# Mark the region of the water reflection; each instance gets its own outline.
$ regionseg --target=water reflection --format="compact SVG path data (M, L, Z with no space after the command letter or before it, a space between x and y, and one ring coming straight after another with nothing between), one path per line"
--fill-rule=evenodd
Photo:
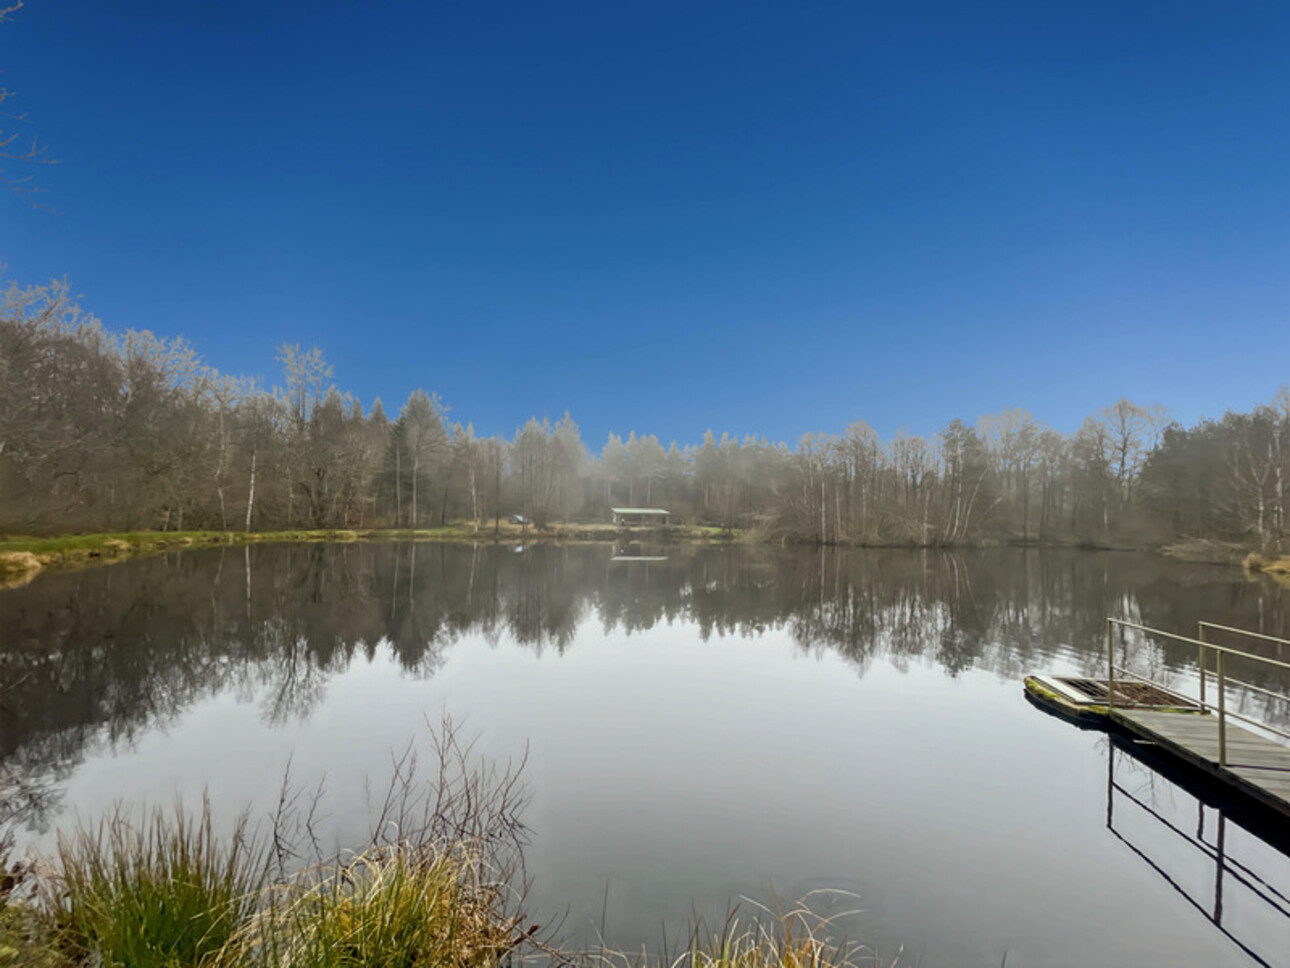
M208 549L40 579L0 597L0 819L26 826L28 844L76 810L97 814L121 794L153 801L205 789L234 811L273 794L288 762L303 784L327 777L338 844L364 823L363 783L443 709L468 721L492 756L531 745L533 905L543 919L568 911L569 936L587 942L607 900L613 941L633 949L698 909L718 921L732 896L792 897L826 886L860 893L865 911L855 934L924 966L1034 962L1219 964L1241 955L1219 926L1256 953L1279 948L1286 924L1246 923L1241 889L1224 873L1222 925L1212 924L1214 862L1125 798L1124 789L1182 830L1195 821L1195 801L1170 814L1148 794L1173 789L1115 752L1114 835L1106 830L1106 738L1039 715L1022 698L1023 672L1090 673L1101 667L1107 614L1188 632L1200 618L1286 635L1286 590L1223 569L1191 568L1141 555L1002 551L967 553L613 545L501 547L358 544ZM1138 658L1165 677L1195 675L1194 651L1143 640ZM1257 867L1235 852L1239 816L1225 812L1224 856ZM1212 854L1219 817L1207 803L1203 836ZM1042 862L1057 849L1070 869L1057 876ZM1203 917L1169 885L1177 882L1210 913Z
M1228 799L1223 790L1198 773L1131 740L1114 735L1107 748L1106 828L1171 888L1257 964L1268 967L1290 964L1290 949L1270 939L1285 938L1290 927L1290 835L1283 818L1246 801Z
M953 677L974 668L1012 679L1062 660L1088 672L1097 667L1106 614L1123 614L1160 628L1188 630L1202 617L1284 636L1290 630L1285 591L1267 583L1248 583L1222 569L1188 568L1150 556L1020 551L976 553L767 549L725 545L688 550L642 546L530 546L518 554L509 548L380 544L330 545L310 544L188 552L48 578L0 593L0 758L5 786L0 818L43 828L57 802L56 791L93 741L118 746L176 719L196 700L222 691L261 698L264 720L275 725L310 715L332 677L385 643L407 675L432 676L457 638L470 633L559 654L569 648L581 623L593 620L605 631L643 632L661 623L693 622L703 639L785 630L804 652L839 654L862 677L876 657L898 665L932 662ZM1187 668L1194 656L1161 645L1157 665Z

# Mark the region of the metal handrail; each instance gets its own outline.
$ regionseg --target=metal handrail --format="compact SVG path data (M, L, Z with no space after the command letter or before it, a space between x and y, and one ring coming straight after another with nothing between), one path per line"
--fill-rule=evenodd
M1244 689L1259 693L1284 702L1290 702L1290 698L1284 694L1236 678L1228 674L1226 682Z
M1281 736L1290 740L1290 731L1286 731L1241 713L1228 711L1225 715ZM1115 665L1115 671L1123 675L1147 684L1164 687L1163 684L1123 666ZM1121 708L1143 708L1143 704L1129 703L1121 703ZM1267 690L1259 690L1277 698L1287 698ZM1227 681L1243 686L1247 685L1228 676ZM1203 708L1218 708L1206 703L1197 703Z
M1199 704L1202 709L1215 710L1218 715L1219 767L1227 767L1227 718L1232 718L1289 739L1290 733L1240 713L1228 712L1226 705L1226 688L1229 681L1244 685L1241 681L1227 678L1225 667L1226 655L1232 655L1290 671L1290 663L1205 641L1205 631L1210 629L1247 635L1254 638L1285 644L1290 642L1275 637L1207 622L1200 622L1196 639L1108 616L1106 636L1108 684L1107 711L1114 709L1115 691L1115 676L1117 671L1150 684L1168 688L1164 685L1116 665L1114 658L1115 629L1119 627L1122 644L1124 629L1132 629L1153 636L1196 646L1198 650L1198 665L1200 684ZM1207 654L1210 650L1215 653L1215 673L1217 692L1217 704L1206 701L1206 683L1208 672ZM1267 695L1290 702L1290 697L1259 687L1251 687Z
M1116 618L1107 618L1108 623L1119 626L1149 633L1153 635L1174 640L1180 642L1204 647L1208 650L1218 653L1225 652L1267 664L1290 670L1290 662L1272 659L1230 647L1220 645L1200 639L1196 639Z
M1281 645L1290 645L1290 640L1253 631L1218 624L1202 620L1198 622L1198 626L1201 631L1207 628L1222 631L1271 642Z

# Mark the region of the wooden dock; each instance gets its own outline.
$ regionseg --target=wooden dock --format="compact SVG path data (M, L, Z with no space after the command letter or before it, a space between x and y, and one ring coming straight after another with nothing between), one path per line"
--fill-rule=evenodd
M1226 728L1226 767L1219 764L1218 716L1115 707L1109 714L1112 721L1141 740L1149 741L1290 818L1290 748L1228 722Z
M1232 705L1232 699L1255 693L1282 703L1290 702L1283 683L1290 681L1290 662L1211 641L1214 636L1253 641L1262 649L1290 647L1290 639L1205 621L1199 622L1195 638L1112 617L1106 619L1105 678L1090 674L1028 675L1024 681L1025 696L1037 707L1085 728L1115 727L1125 736L1154 748L1158 754L1198 771L1247 801L1252 808L1270 810L1269 818L1290 818L1290 727L1275 717L1253 718ZM1140 646L1151 646L1150 655L1160 658L1159 641L1196 650L1196 683L1180 683L1176 665L1170 682L1158 682L1130 667L1129 636ZM1227 672L1231 663L1262 665L1282 691L1235 678Z

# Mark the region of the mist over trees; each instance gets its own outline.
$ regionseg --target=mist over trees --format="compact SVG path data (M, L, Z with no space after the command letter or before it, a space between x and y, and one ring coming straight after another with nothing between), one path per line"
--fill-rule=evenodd
M78 308L64 283L24 289L11 284L0 299L0 530L17 533L142 529L426 528L465 520L481 530L511 514L522 514L540 528L557 521L607 522L610 506L662 506L680 521L757 530L770 537L828 543L942 545L1005 541L1047 544L1143 545L1187 537L1217 538L1281 551L1285 538L1290 460L1290 394L1285 390L1249 414L1230 413L1188 429L1172 422L1162 409L1120 400L1089 416L1074 434L1060 434L1019 409L981 417L973 425L957 419L931 438L901 433L886 441L861 420L839 434L806 434L796 446L707 432L698 444L666 446L653 435L610 436L597 456L588 449L569 413L556 422L530 417L510 438L478 436L469 423L454 422L438 396L417 390L390 416L379 400L368 410L332 382L333 372L318 350L285 343L278 353L283 385L271 387L211 370L187 342L135 331L113 332Z

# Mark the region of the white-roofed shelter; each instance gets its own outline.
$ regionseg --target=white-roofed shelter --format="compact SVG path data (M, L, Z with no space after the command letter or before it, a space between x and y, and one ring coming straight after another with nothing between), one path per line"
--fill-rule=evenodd
M670 521L670 511L659 508L610 507L613 518L613 524L621 526L658 526L667 525Z

